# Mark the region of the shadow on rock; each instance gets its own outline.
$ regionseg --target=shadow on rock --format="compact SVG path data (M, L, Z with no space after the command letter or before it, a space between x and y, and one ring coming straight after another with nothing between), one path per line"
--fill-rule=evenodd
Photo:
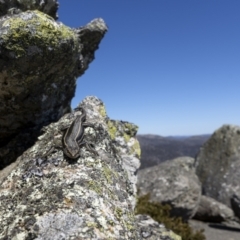
M231 231L240 232L240 227L233 227L220 224L216 224L210 223L212 224L208 224L209 227L218 229L222 230Z

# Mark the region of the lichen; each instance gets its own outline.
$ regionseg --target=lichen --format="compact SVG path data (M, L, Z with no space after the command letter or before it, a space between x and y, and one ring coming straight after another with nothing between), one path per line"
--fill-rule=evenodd
M95 222L88 222L86 223L88 227L95 228L97 227L97 223Z
M131 136L128 134L124 132L124 135L123 136L126 143L130 140Z
M102 187L100 183L96 181L92 180L90 181L89 182L89 189L95 191L97 194L102 195L103 193Z
M103 105L102 104L99 108L99 112L102 117L105 118L107 116L105 106Z
M115 139L116 134L117 130L117 129L113 122L109 120L107 124L108 124L108 131L112 140Z
M64 45L60 47L61 51L68 45L63 43L71 40L72 44L73 51L79 47L78 39L74 32L69 28L60 23L56 23L53 18L37 10L34 11L28 11L24 13L19 14L7 19L3 22L3 27L6 27L8 30L1 37L5 42L5 48L12 52L13 56L17 58L22 57L27 54L50 54L51 47L53 51L59 50L59 43L61 40Z
M128 215L129 220L126 224L127 229L130 231L134 230L135 226L134 224L135 222L135 216L133 212L131 213L126 214Z
M125 121L124 126L125 127L124 132L126 132L129 136L133 137L135 136L138 130L138 127L135 125L131 123L127 122L126 123Z
M109 184L112 184L112 171L109 167L105 166L103 168L103 172L106 179Z
M134 145L131 147L132 153L132 154L136 154L137 158L140 159L141 157L141 148L139 143L138 140L135 139Z
M117 207L115 210L115 212L117 219L121 220L123 214L122 209Z

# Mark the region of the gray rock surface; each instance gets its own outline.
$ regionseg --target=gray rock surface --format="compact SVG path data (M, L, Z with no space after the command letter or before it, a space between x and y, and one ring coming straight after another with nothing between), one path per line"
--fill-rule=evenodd
M163 224L160 224L152 219L150 216L146 215L136 215L135 217L137 225L137 235L138 233L137 239L140 240L144 239L153 240L181 240L182 238L170 230L167 230Z
M138 181L137 186L140 192L140 195L144 195L150 192L150 200L154 202L158 202L164 204L169 204L172 206L171 215L174 216L181 216L185 221L192 217L195 213L197 209L200 200L201 192L201 186L197 176L196 175L193 167L194 159L189 157L178 157L180 158L173 159L152 167L141 170L138 173Z
M226 226L222 224L216 224L207 223L195 220L190 220L189 223L192 228L197 231L203 229L204 231L204 235L206 236L206 240L239 240L240 238L240 225L228 226Z
M113 128L109 128L109 121L103 103L95 97L88 97L79 105L87 111L87 121L93 124L95 128L89 127L85 129L85 140L92 143L99 156L96 156L85 147L81 147L81 155L77 160L72 160L63 155L62 146L63 129L69 126L76 116L82 113L78 111L64 115L58 122L52 123L42 129L43 134L38 137L38 141L21 156L17 160L17 165L10 170L1 181L0 190L0 239L36 239L40 240L79 239L138 239L134 213L134 201L132 201L134 194L133 182L128 177L131 172L124 169L121 152L129 153L129 159L138 155L139 149L135 148L139 145L135 137L137 126L126 122L124 123L127 128L117 127L114 135L120 138L114 141ZM123 137L125 143L119 144L119 139Z
M231 200L234 195L240 197L239 181L240 183L240 127L232 125L223 125L222 127L215 131L213 135L210 138L203 146L200 150L196 158L195 167L196 165L196 174L198 175L202 185L203 194L212 198L230 207L231 207Z
M127 170L128 176L130 180L133 184L134 194L138 193L137 192L136 184L137 182L137 170L139 169L140 165L140 161L139 161L141 153L139 142L134 138L129 139L129 136L136 136L138 128L135 126L124 121L109 120L108 122L108 126L111 138L116 142L118 151L122 154L121 155L123 162L123 167ZM136 200L137 199L133 198L132 200L135 204ZM122 134L122 132L124 133L126 134Z
M193 219L201 220L201 221L217 223L232 221L234 220L234 213L232 209L221 203L209 197L202 195L200 199L200 202L197 211L194 216Z
M230 200L231 202L231 206L236 216L240 219L240 197L236 195L233 195Z
M108 28L102 19L95 19L85 26L78 29L72 29L62 24L57 22L49 16L37 10L33 11L28 11L17 14L9 15L0 18L0 50L1 54L0 67L0 99L1 103L0 110L0 157L1 155L0 169L15 160L25 149L35 142L34 133L44 125L57 120L66 113L70 111L70 104L75 92L76 84L76 79L83 74L88 67L89 63L94 59L94 53Z
M9 13L12 13L19 12L19 10L23 11L32 10L38 10L47 14L55 19L59 18L58 17L57 12L59 4L57 0L1 0L0 3L0 17Z
M100 42L107 30L107 27L103 19L99 18L96 18L89 23L84 26L77 28L73 29L76 34L77 34L79 42L81 43L81 54L79 55L77 72L75 73L79 76L81 76L89 66L89 64L93 61L95 57L94 54L97 49L98 49L99 45Z

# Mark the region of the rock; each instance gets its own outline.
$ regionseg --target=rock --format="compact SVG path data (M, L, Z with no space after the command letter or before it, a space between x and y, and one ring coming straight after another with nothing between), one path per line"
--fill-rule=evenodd
M234 212L230 208L223 204L209 197L202 195L200 199L200 202L197 211L194 216L193 219L201 220L201 221L218 223L231 221L234 220Z
M138 128L137 126L124 121L108 120L108 127L111 138L117 143L118 149L121 153L124 168L127 170L129 179L133 183L134 193L136 194L137 190L136 186L137 180L137 171L140 167L140 163L139 158L140 160L141 151L139 143L136 137L137 132ZM137 200L134 197L133 201Z
M135 217L137 224L137 232L138 236L137 239L140 240L144 239L153 240L165 240L163 239L172 240L179 240L183 239L181 237L170 230L167 230L163 224L160 224L152 219L150 216L146 215L136 215Z
M88 67L90 63L94 60L94 54L95 52L98 48L100 42L107 30L107 27L105 23L102 18L98 18L93 20L85 26L74 29L73 28L74 31L77 35L82 48L81 53L79 56L78 70L77 73L80 77L83 74Z
M0 153L1 157L0 168L2 168L16 159L25 150L35 142L34 133L43 126L58 120L61 116L70 111L70 104L75 92L76 84L76 79L84 73L90 63L94 58L94 53L108 28L102 19L95 19L85 26L78 29L72 29L56 21L47 15L37 10L11 15L6 15L0 19L0 50L1 54L0 67L0 99L1 103L0 110ZM29 134L32 138L21 137L25 134ZM19 151L16 147L16 142L19 146Z
M191 220L190 219L189 224L195 231L204 230L204 234L206 238L206 240L238 240L240 239L239 236L240 225L237 225L227 226L223 224L211 223L207 223L195 220Z
M20 11L34 10L38 10L47 14L55 19L59 18L58 17L57 12L59 4L57 0L1 0L0 3L0 17L9 13L17 13Z
M231 202L231 206L236 216L240 219L240 197L236 195L233 195L230 200Z
M180 157L175 159L167 161L153 167L148 168L138 171L138 181L137 186L141 195L146 195L144 194L150 193L150 199L152 202L156 202L164 204L170 204L172 208L171 213L172 216L179 216L183 218L183 220L187 220L192 217L195 213L197 209L200 199L201 192L201 188L199 180L194 171L193 164L195 159L188 157Z
M240 127L232 125L223 125L222 127L215 131L213 135L210 138L203 146L200 150L195 160L196 172L202 184L203 194L212 198L230 207L231 207L231 200L234 195L240 198L239 180L240 182Z
M133 201L134 193L133 183L128 177L133 171L125 170L123 162L122 153L130 158L138 156L138 151L134 151L134 146L138 144L135 138L137 126L126 122L116 126L115 138L112 134L112 128L109 128L109 121L103 103L95 97L88 97L79 105L86 110L87 122L92 123L94 127L86 127L84 140L90 142L98 154L98 157L85 147L81 147L80 157L75 160L70 159L63 154L62 144L63 130L69 126L76 116L82 113L77 110L69 114L64 115L59 121L44 127L36 143L17 159L17 165L13 166L9 173L4 172L6 177L1 180L0 189L0 239L49 239L53 240L64 239L138 239L135 223L134 209L135 205Z

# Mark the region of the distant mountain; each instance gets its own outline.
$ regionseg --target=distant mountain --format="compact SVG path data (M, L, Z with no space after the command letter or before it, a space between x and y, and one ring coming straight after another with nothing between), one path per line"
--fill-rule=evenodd
M142 153L141 156L141 165L140 169L156 165L167 160L175 158L181 156L186 156L195 157L199 150L202 145L208 140L211 135L209 134L190 136L171 136L165 137L157 135L147 134L145 135L137 135L137 138L140 144Z

